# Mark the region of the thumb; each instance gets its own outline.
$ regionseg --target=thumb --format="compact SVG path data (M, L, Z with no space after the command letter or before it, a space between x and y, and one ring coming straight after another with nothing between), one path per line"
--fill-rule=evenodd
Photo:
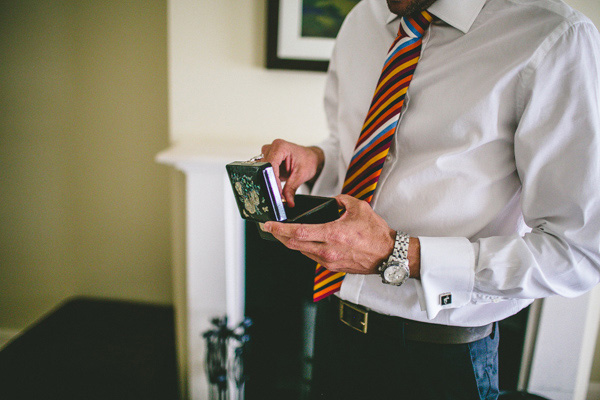
M362 200L360 200L352 196L344 194L340 194L335 197L339 207L344 210L344 212L349 210L353 208L359 204Z
M295 193L301 184L293 175L286 182L286 184L284 185L282 193L286 201L290 207L294 207L295 203L294 196L295 198Z
M357 201L357 199L349 195L344 194L340 194L335 197L336 200L339 206L343 207L347 209L351 206L353 202Z

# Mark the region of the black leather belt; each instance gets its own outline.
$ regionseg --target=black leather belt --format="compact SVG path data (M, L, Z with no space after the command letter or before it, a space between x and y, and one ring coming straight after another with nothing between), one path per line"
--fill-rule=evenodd
M330 296L331 301L339 303L339 317L341 322L358 331L366 334L370 332L381 332L385 334L402 334L405 340L442 344L459 344L470 343L484 338L492 334L494 323L479 327L463 327L426 323L380 314L366 308L340 299L335 296Z

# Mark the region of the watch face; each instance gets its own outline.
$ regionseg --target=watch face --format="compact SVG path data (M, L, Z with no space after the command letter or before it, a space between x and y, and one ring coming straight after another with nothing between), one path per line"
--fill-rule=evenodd
M383 276L386 281L392 284L401 284L404 280L406 276L406 270L399 265L391 265L385 269Z

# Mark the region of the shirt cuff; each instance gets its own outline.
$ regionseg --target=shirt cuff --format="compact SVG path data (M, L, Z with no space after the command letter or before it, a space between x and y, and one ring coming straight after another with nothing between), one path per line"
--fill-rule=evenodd
M419 237L420 243L420 280L421 286L418 292L420 304L424 306L428 319L434 319L441 310L462 307L470 302L473 290L474 282L475 256L473 247L468 239L460 237Z

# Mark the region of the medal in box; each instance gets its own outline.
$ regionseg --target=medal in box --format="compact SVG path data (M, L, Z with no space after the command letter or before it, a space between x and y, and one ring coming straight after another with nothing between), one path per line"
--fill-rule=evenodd
M300 223L315 224L329 222L339 218L338 203L332 198L297 194L295 198L295 207L289 207L283 202L271 164L267 162L248 161L228 163L226 167L236 201L241 217L247 220L262 223L269 221L277 221L287 223ZM259 232L262 238L274 240L273 236L259 228Z

